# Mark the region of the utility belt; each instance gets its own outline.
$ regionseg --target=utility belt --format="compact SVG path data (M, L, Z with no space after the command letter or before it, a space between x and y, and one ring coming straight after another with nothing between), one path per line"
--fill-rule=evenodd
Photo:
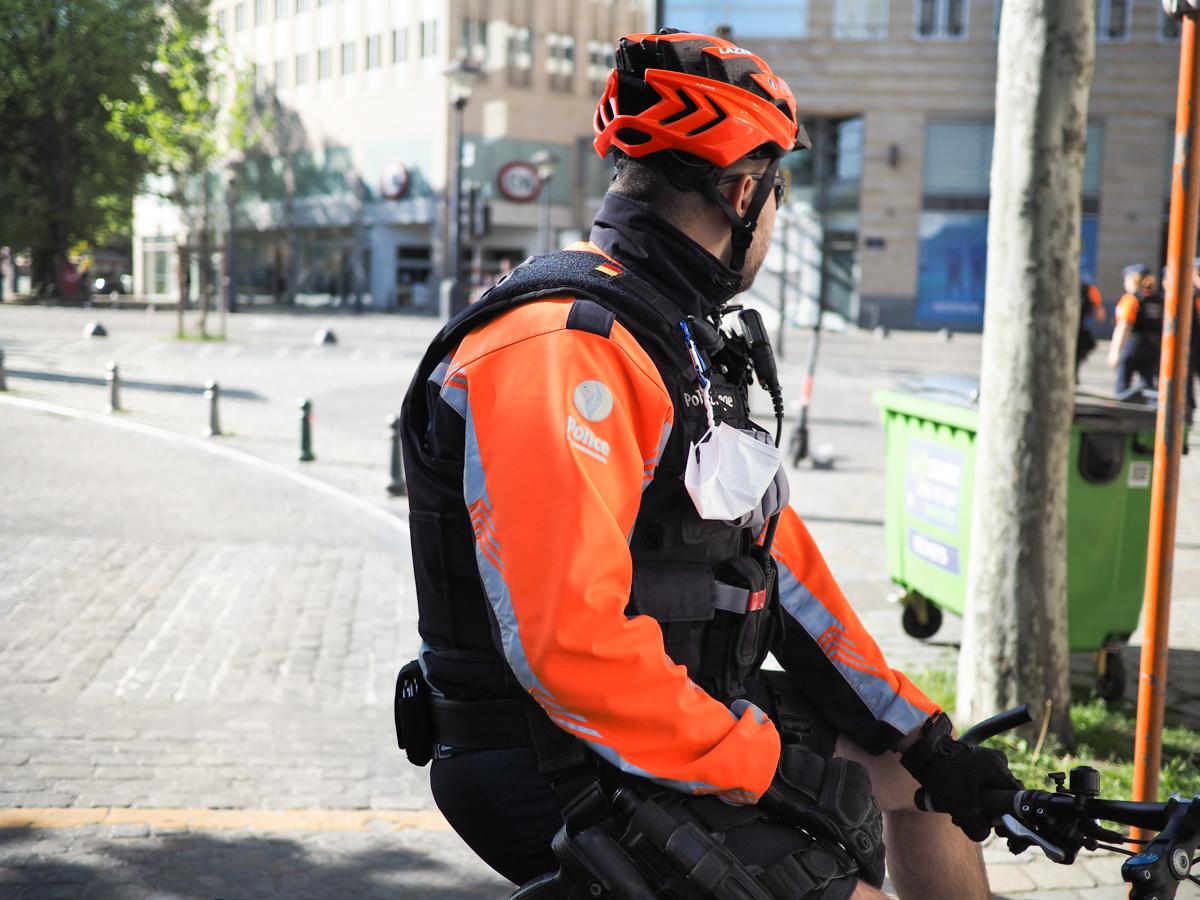
M529 746L534 743L526 717L533 701L519 698L452 700L435 694L424 677L417 659L403 666L398 675L394 700L394 720L398 745L414 765L425 766L443 748L474 750Z

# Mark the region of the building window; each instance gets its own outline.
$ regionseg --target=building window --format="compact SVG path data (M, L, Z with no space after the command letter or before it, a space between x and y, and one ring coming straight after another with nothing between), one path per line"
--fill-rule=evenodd
M223 34L225 32L226 22L226 10L222 9L216 12L216 27L218 31Z
M967 26L968 4L967 0L917 0L916 31L918 37L929 39L964 39L967 34Z
M575 49L576 39L571 35L551 32L547 34L545 39L546 49L546 58L545 65L551 89L562 91L572 90L575 67Z
M604 90L610 70L614 67L614 54L612 46L603 41L589 40L588 45L588 79L591 93L599 93Z
M355 70L355 46L353 42L344 42L341 47L340 60L340 73L343 75L353 74Z
M531 84L531 78L533 55L533 37L532 30L526 26L513 26L509 28L507 44L507 69L509 83L516 86L527 86Z
M837 39L885 40L888 34L889 16L888 0L836 0L834 13L833 36Z
M460 51L466 53L470 59L477 63L483 63L487 59L488 20L463 17L462 22L461 42Z
M331 48L326 48L318 50L317 76L317 80L325 80L329 79L332 73L332 52Z
M1098 42L1119 42L1128 41L1130 34L1130 23L1132 0L1097 0L1096 11L1096 33Z
M256 93L263 94L267 91L267 72L265 67L261 66L256 63L252 63L251 68L253 81Z
M308 83L308 58L307 54L302 54L295 57L294 74L294 84L298 86Z
M408 57L408 31L407 27L401 27L392 30L391 37L391 59L393 64L401 63L407 61Z
M299 13L307 11L309 4L309 0L295 0L295 9L296 13Z
M169 290L169 277L172 259L174 252L170 247L162 249L145 249L143 254L144 264L144 292L148 294L166 294Z
M274 85L277 90L286 87L287 64L286 60L277 60L274 66Z
M376 35L367 37L365 43L365 68L368 70L376 68L381 64L381 36Z
M277 20L286 17L289 0L275 0L274 7L274 16Z
M422 58L431 58L437 56L437 20L423 20L420 25L421 55Z
M266 0L255 0L254 11L254 23L256 26L261 25L266 21Z
M234 9L234 17L235 31L239 32L245 29L246 21L246 12L244 3L238 3Z
M729 28L734 40L757 38L804 38L808 36L808 0L703 0L665 0L664 19L674 27L687 31L714 34L720 28Z
M925 324L982 323L987 253L986 242L994 125L991 121L934 121L926 124L922 210L920 222L916 321ZM1082 183L1081 272L1094 277L1098 239L1100 191L1104 133L1102 122L1088 123Z
M1179 41L1181 32L1181 20L1169 15L1160 7L1159 10L1159 24L1158 35L1160 40L1167 41Z
M434 298L429 284L433 273L431 248L427 246L398 246L396 252L396 306L402 308L422 307L431 303Z

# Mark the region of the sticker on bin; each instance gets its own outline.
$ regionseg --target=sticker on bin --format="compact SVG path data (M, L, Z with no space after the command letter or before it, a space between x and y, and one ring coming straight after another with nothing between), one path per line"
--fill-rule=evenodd
M1128 487L1133 488L1148 488L1151 483L1152 463L1149 461L1132 461L1129 466L1128 483Z
M910 551L919 558L954 575L958 575L960 571L959 553L958 549L926 536L910 528L908 534L908 540Z
M960 498L965 460L961 451L914 438L909 442L905 486L905 505L909 514L929 524L954 532L958 532Z

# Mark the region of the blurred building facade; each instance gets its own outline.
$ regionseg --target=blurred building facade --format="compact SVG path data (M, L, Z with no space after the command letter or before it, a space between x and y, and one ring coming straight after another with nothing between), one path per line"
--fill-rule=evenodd
M541 248L547 214L553 244L584 234L611 174L591 147L591 119L610 66L614 36L647 29L654 9L646 0L212 0L211 15L237 63L252 71L257 93L270 106L272 126L260 147L238 169L233 210L237 283L242 299L357 302L368 308L437 312L439 285L447 274L447 189L454 172L452 89L444 71L462 56L483 70L463 110L464 256L475 281L486 283L497 272ZM180 228L179 212L150 194L135 203L134 291L152 296L177 293L175 242ZM543 192L530 158L547 149L557 161ZM466 205L471 193L478 199L473 230Z
M764 56L792 87L814 143L814 152L794 158L790 252L785 263L777 250L767 268L784 266L807 300L822 296L826 306L863 325L977 329L982 322L998 28L1002 0L659 0L664 23L687 30L730 29L734 41ZM1179 46L1177 29L1156 0L1097 0L1097 55L1089 109L1088 148L1085 167L1082 274L1097 283L1110 306L1120 294L1121 268L1133 261L1155 266L1164 253ZM755 287L768 296L776 292L770 271Z

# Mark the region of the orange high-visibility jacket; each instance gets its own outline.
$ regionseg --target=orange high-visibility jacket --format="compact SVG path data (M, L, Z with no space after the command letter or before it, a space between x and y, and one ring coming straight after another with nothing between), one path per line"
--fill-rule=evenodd
M624 327L615 323L608 336L566 327L572 297L524 303L467 335L433 377L442 401L465 422L464 497L471 517L481 578L498 625L506 660L522 684L556 723L621 769L688 792L717 794L731 802L755 802L768 787L778 762L780 739L776 728L758 708L739 700L732 710L701 690L666 653L659 624L647 616L627 616L633 566L627 542L675 417L671 399L650 357ZM850 607L799 517L789 508L783 513L774 546L788 630L776 653L821 711L841 730L878 753L923 722L937 707L901 673L891 668Z

